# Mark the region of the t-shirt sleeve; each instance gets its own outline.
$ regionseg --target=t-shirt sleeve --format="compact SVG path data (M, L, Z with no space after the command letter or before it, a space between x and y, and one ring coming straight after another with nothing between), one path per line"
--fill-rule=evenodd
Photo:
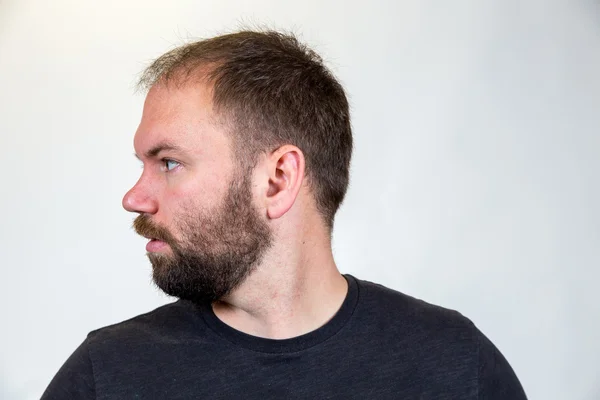
M479 343L478 347L479 353L479 377L478 381L479 387L479 394L478 398L481 400L503 400L507 399L516 400L526 400L527 398L522 386L512 368L508 362L501 353L487 337L479 331Z
M52 380L42 396L40 400L95 400L95 386L92 365L89 355L87 338L74 352L61 367Z

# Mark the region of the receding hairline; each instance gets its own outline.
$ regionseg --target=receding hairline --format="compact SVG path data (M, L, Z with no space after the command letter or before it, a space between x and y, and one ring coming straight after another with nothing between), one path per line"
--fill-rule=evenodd
M184 63L180 65L156 66L153 63L142 72L136 85L136 91L147 94L153 87L157 86L181 88L186 85L204 85L208 88L212 96L216 78L215 73L218 67L224 64L223 62L195 61L196 62Z
M238 30L211 37L206 37L180 44L158 57L142 71L135 86L136 91L146 92L159 83L181 85L187 84L191 80L197 79L201 80L205 79L210 83L219 79L220 72L219 68L228 63L231 55L231 49L245 43L252 42L256 39L261 39L271 43L276 42L283 47L293 46L307 57L326 68L322 57L301 40L296 33L288 30L278 30L264 26L256 27L246 26Z

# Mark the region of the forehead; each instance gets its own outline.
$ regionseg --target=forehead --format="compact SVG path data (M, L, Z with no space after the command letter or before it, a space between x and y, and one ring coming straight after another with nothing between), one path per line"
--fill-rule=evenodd
M166 86L159 84L151 88L145 100L142 118L134 139L134 146L137 154L141 156L151 148L162 142L168 142L173 143L180 147L192 150L200 147L205 148L217 145L228 140L213 111L211 90L206 84L187 85L180 87L173 85Z

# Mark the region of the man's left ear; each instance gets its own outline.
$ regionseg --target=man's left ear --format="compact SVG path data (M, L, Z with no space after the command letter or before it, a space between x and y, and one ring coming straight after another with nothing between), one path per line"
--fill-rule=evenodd
M268 218L275 219L281 217L290 210L294 203L303 184L305 169L305 159L301 150L295 146L289 145L285 145L272 152L268 160L268 170L269 178L266 202Z

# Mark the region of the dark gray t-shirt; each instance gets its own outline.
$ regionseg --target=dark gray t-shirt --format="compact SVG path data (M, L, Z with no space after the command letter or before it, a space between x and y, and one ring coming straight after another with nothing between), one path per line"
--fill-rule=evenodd
M496 347L466 318L457 312L432 305L379 285L346 275L349 285L348 294L341 308L332 319L319 329L298 337L282 340L265 339L247 335L226 325L215 316L210 305L200 305L181 300L121 323L93 331L60 369L41 399L396 399L502 399L519 400L527 398L512 369Z

